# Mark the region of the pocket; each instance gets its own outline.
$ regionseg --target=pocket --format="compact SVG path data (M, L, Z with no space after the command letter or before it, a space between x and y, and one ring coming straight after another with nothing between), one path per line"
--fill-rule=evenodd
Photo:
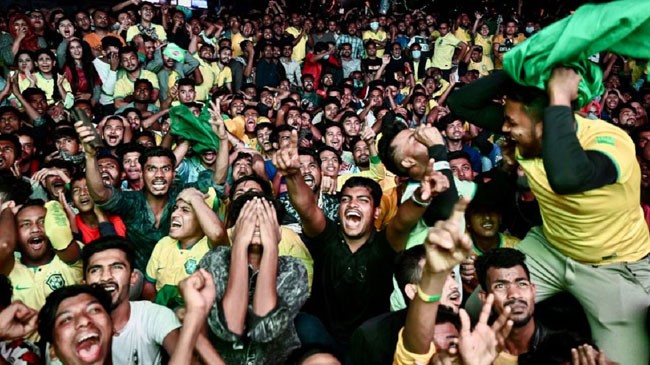
M646 257L636 262L629 262L625 264L625 267L629 273L633 276L635 282L640 285L644 289L646 293L650 293L650 261L648 257Z

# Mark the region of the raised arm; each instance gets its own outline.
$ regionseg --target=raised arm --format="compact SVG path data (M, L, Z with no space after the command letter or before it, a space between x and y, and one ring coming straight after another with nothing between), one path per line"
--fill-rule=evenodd
M205 337L201 335L202 330L206 323L208 315L216 298L216 293L214 280L211 274L204 269L199 269L189 277L180 282L179 287L187 309L177 343L169 362L170 365L187 365L192 364L193 358L193 349L197 351L206 363L221 365L226 363L223 360Z
M290 200L301 218L303 231L308 237L313 237L323 232L326 227L326 219L324 214L318 206L313 192L305 183L300 170L300 163L298 155L298 135L296 130L291 131L290 143L286 146L277 151L273 157L273 162L281 175L285 177L286 184Z
M178 198L184 201L192 207L197 218L199 224L204 234L208 237L209 243L211 247L228 243L228 239L224 225L215 212L206 204L204 194L195 188L186 188L179 194Z
M245 330L247 310L249 303L248 247L252 241L256 225L256 221L255 200L250 200L244 204L240 212L237 222L234 228L234 234L229 271L228 280L222 302L223 313L228 331L238 336L242 336Z
M215 163L215 167L213 177L214 184L221 185L225 184L228 172L229 160L229 149L228 144L229 134L226 129L221 112L221 100L218 98L216 102L210 101L211 108L210 109L210 122L213 132L219 139L219 147L217 153L217 159Z
M47 210L44 222L45 232L52 246L61 260L69 264L77 262L81 255L81 248L73 238L69 222L65 211L59 202L55 200L51 200L44 205Z
M7 202L3 202L0 206L0 231L3 232L0 236L0 274L7 276L13 269L15 261L14 254L17 239L16 232L16 224L14 214L12 209L16 206L12 200Z
M278 259L278 245L280 241L280 228L277 218L276 212L273 204L265 199L256 200L256 208L257 218L260 228L260 233L263 249L255 291L253 298L253 311L256 316L263 317L267 315L276 308L278 302L277 283Z
M551 187L557 194L575 194L598 188L616 182L619 176L618 169L611 157L602 152L593 150L584 150L576 134L575 119L571 105L572 101L576 99L580 77L574 70L566 68L556 68L553 73L547 85L550 106L544 111L544 132L542 138L543 146L553 146L553 148L543 148L542 153L543 161Z
M513 82L505 72L501 71L496 71L492 75L482 78L451 93L448 98L447 102L451 110L462 118L473 124L487 129L495 133L501 133L504 118L503 110L503 106L493 101L504 94L508 87Z
M96 150L91 143L94 139L94 133L90 126L85 126L82 121L77 121L74 126L79 136L85 151L85 160L87 185L89 193L95 202L100 203L104 203L108 201L112 195L112 190L104 185L97 165Z
M462 224L464 215L468 202L462 199L455 205L453 214L448 220L438 222L435 227L431 228L424 243L426 251L426 261L422 271L422 275L417 288L417 294L410 303L404 328L402 334L403 348L411 354L424 354L431 353L432 343L439 302L444 284L452 269L471 253L471 241L468 235L464 233L464 228Z

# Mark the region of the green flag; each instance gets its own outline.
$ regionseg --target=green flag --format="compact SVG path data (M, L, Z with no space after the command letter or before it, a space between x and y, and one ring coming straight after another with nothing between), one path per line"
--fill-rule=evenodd
M581 6L571 15L550 25L506 53L503 62L505 71L519 84L536 87L544 90L554 67L561 66L574 68L582 77L578 94L577 107L584 107L595 97L604 93L602 69L587 58L604 50L628 57L643 59L650 59L650 1L622 0L603 4L589 4Z
M184 138L194 143L192 148L196 153L201 153L207 150L217 150L219 145L219 138L213 133L212 128L209 122L211 116L206 105L197 119L186 105L181 104L170 109L169 116L170 114L171 126L170 133Z

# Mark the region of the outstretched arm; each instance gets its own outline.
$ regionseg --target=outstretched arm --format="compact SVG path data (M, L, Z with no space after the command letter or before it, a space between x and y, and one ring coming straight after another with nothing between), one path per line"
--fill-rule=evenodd
M471 123L487 129L496 133L501 133L504 116L503 106L494 102L493 100L503 95L512 81L508 75L502 71L497 71L491 75L480 79L450 94L447 101L448 105L453 112Z
M99 169L98 169L96 156L97 150L90 144L94 139L94 133L89 126L85 126L82 121L78 121L74 125L84 148L86 164L86 176L89 193L95 202L100 203L104 203L108 201L112 195L112 190L106 187L103 183Z
M318 206L313 191L306 184L300 171L300 163L298 155L298 139L297 130L291 131L290 143L286 146L277 151L273 158L273 162L281 175L285 177L286 184L290 200L301 218L303 231L308 237L313 237L323 232L326 226L326 219L324 214Z
M404 328L402 334L403 346L406 351L416 354L427 354L431 349L439 302L445 281L452 269L471 253L471 241L468 235L464 233L462 222L468 202L461 199L454 208L454 212L448 220L438 222L435 227L430 228L428 235L424 244L426 251L426 260L417 289L418 293L410 303Z

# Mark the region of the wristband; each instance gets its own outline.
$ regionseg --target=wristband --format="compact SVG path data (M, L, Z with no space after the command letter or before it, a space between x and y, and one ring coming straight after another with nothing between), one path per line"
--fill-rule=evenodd
M417 205L421 207L428 207L430 203L430 201L426 201L426 202L421 200L416 197L416 194L415 191L411 197L411 200Z
M442 294L433 295L429 295L423 292L423 291L419 285L417 285L417 293L419 298L423 301L427 303L432 303L436 302L440 300L442 296Z
M448 161L439 161L434 163L434 171L439 171L445 169L450 169L450 165Z

